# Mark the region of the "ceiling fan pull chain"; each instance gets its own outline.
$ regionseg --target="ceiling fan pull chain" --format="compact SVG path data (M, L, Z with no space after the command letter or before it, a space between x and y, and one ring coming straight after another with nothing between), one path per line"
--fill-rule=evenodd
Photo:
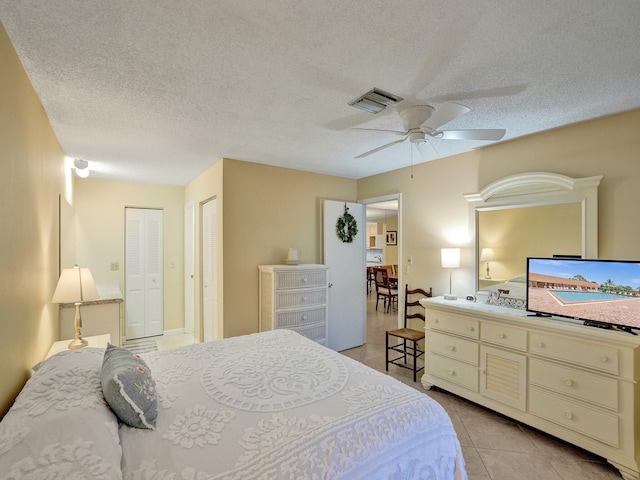
M411 177L409 178L413 179L414 178L413 173L413 143L410 143L410 150L411 156L410 154L411 160Z

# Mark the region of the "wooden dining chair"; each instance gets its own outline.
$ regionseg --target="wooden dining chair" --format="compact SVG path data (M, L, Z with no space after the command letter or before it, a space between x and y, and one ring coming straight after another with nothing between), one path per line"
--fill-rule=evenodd
M393 303L398 301L398 290L392 286L389 280L388 271L386 268L379 268L377 267L373 269L375 273L376 295L377 295L376 302L376 310L377 312L379 299L383 297L385 310L389 312Z
M432 287L428 292L419 288L409 290L408 284L405 285L404 306L404 328L389 330L386 333L386 370L389 370L389 364L393 364L413 371L413 381L415 382L417 378L417 372L423 370L424 366L417 368L417 360L424 354L424 350L419 348L418 342L426 338L424 328L418 330L408 327L408 320L414 319L418 319L425 323L424 309L419 302L420 298L432 297ZM390 350L401 354L390 360ZM407 357L414 358L412 363L407 363ZM390 344L393 339L396 339L395 343ZM401 340L398 344L398 339Z

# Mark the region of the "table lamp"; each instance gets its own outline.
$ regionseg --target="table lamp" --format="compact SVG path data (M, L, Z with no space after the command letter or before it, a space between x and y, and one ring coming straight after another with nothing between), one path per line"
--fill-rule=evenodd
M460 267L460 248L442 248L441 251L441 262L442 268L449 268L449 295L444 294L444 299L449 300L456 300L457 296L452 294L451 283L451 272L452 268L456 268Z
M486 261L486 274L485 279L491 279L489 268L489 262L491 261L495 261L495 257L494 252L492 248L483 248L481 252L480 259L480 261Z
M69 343L68 348L72 349L86 347L89 342L81 336L82 321L80 311L80 307L84 301L98 298L98 293L91 272L89 268L81 268L76 265L72 268L67 269L63 269L51 301L53 303L75 303L75 309L74 325L75 333L74 339Z

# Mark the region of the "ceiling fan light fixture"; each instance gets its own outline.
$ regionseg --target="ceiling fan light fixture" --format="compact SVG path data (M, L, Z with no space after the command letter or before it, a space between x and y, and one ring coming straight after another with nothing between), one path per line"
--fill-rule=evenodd
M373 89L348 103L349 105L368 112L376 114L384 110L387 106L391 106L403 100L403 98L389 93L373 87Z
M76 175L80 178L87 178L90 173L89 164L87 160L75 158L74 161L74 166Z
M418 131L420 132L414 132L409 135L409 139L411 143L415 144L427 142L426 141L424 132Z

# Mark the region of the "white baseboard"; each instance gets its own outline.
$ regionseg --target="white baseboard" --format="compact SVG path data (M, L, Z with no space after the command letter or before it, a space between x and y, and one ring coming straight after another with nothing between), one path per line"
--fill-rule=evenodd
M179 329L164 330L163 334L166 335L177 335L186 333L184 328L177 328Z

